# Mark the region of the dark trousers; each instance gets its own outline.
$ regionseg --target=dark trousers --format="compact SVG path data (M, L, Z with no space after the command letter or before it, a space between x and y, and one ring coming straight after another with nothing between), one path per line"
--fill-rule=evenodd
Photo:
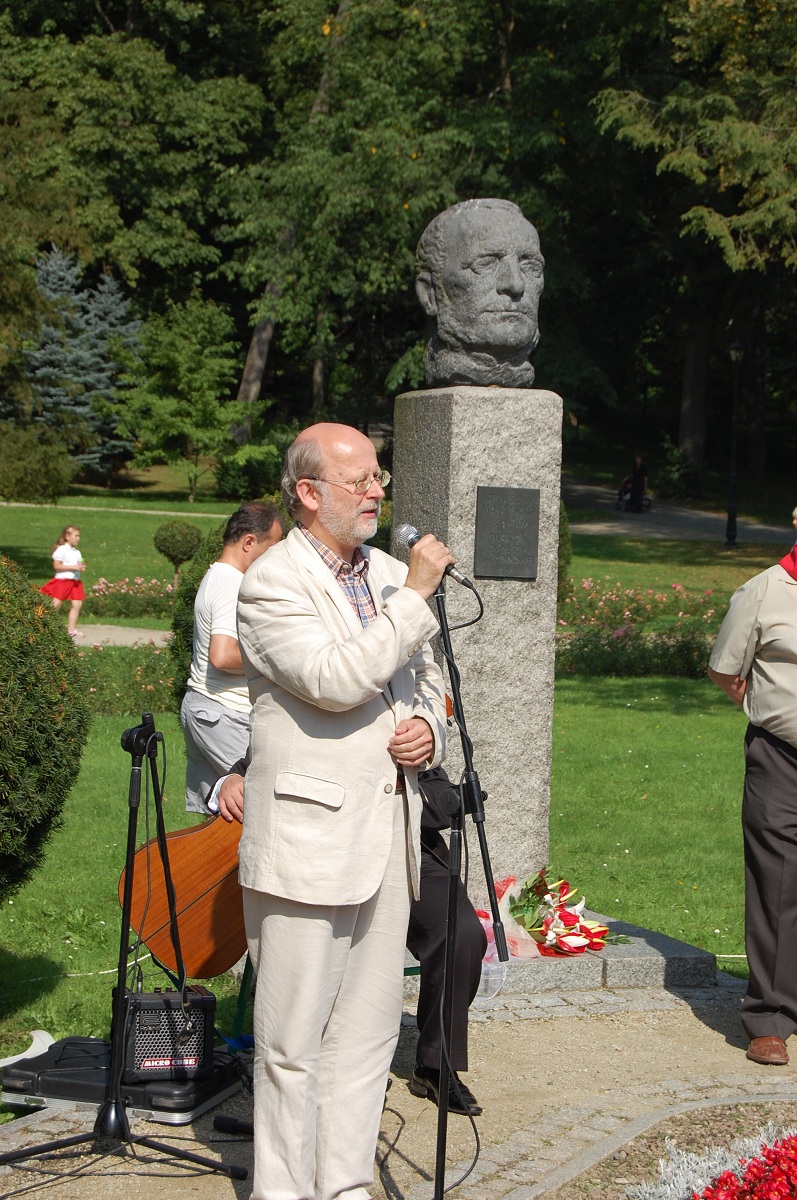
M424 831L422 841L420 899L411 903L407 947L420 964L420 989L417 1016L419 1034L417 1060L422 1066L437 1069L440 1063L441 1041L440 1007L443 993L448 894L448 849L442 836ZM449 1057L454 1071L467 1071L467 1032L468 1010L479 986L482 959L487 945L486 935L460 881L456 949L454 966L452 1031Z
M787 1039L797 1028L797 749L764 730L750 724L745 737L746 768L742 814L745 860L745 937L749 971L748 989L742 1005L742 1023L749 1037L776 1036Z

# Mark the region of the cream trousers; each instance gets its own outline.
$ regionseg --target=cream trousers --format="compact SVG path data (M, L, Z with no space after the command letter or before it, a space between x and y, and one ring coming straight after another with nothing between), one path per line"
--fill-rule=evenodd
M244 910L249 952L258 977L254 1007L254 1107L255 1161L252 1200L368 1200L373 1180L374 1159L388 1074L399 1032L403 992L403 969L410 898L405 798L395 795L392 849L383 880L376 894L363 904L333 907L302 904L244 888Z

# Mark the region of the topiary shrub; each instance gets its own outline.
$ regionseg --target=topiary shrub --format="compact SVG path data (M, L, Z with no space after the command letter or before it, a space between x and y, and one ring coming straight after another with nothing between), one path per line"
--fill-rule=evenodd
M168 559L174 567L173 587L177 587L179 580L179 567L193 557L202 542L202 532L199 527L188 522L179 520L173 520L159 527L154 534L153 541L158 552Z
M90 720L85 681L76 650L63 625L45 599L13 561L0 554L0 625L4 630L0 651L0 892L0 902L21 887L42 863L47 840L61 823L61 812L79 772L80 758L88 733Z
M78 469L77 465L69 456L66 447L47 430L19 427L9 423L0 423L0 496L7 501L54 503L66 492Z

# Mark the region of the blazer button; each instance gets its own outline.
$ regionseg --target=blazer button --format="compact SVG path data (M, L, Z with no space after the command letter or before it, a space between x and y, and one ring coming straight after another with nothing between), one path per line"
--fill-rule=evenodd
M384 786L384 789L385 793L392 793L393 791L393 785L389 783Z

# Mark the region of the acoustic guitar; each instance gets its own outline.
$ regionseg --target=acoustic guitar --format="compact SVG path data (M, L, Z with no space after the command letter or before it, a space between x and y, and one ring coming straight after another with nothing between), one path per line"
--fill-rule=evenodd
M241 889L238 880L238 847L242 825L216 815L201 824L166 834L168 859L175 895L180 945L187 976L196 979L207 979L223 973L232 967L246 951ZM178 970L171 938L169 910L164 873L156 837L136 851L133 866L131 925L154 956L173 972ZM119 882L119 898L122 903L125 875L124 870Z

